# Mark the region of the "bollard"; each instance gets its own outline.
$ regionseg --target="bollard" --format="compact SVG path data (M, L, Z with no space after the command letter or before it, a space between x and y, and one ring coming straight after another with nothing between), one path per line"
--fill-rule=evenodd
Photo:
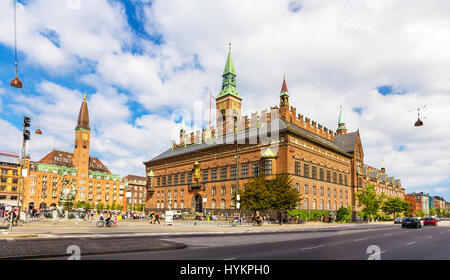
M114 221L114 227L117 227L117 216L115 216Z

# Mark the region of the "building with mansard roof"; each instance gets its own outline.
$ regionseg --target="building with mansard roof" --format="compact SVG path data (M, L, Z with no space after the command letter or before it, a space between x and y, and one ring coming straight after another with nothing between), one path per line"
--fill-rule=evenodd
M173 209L194 213L203 212L220 214L237 212L238 205L233 196L237 189L242 189L251 177L263 172L270 178L276 174L287 173L292 177L295 186L303 198L298 208L336 211L341 206L352 206L355 212L360 210L354 194L367 183L375 184L378 190L390 196L403 197L404 191L399 180L387 175L384 167L380 170L367 166L364 162L364 154L359 131L347 132L341 109L336 132L301 114L297 114L295 107L289 104L290 95L285 78L283 78L279 99L279 104L246 117L241 115L242 98L237 89L237 76L230 48L222 76L222 88L216 99L216 127L188 133L183 124L180 131L180 140L165 151L144 163L147 175L147 209L158 211Z
M123 179L118 175L112 174L108 168L104 165L100 159L90 156L90 131L88 105L85 95L81 105L75 130L74 152L70 152L55 150L51 151L40 160L29 164L29 176L24 179L24 208L44 208L58 205L58 201L63 184L63 179L76 186L77 190L75 201L85 201L91 204L94 209L98 204L107 205L122 205L124 198L124 186Z

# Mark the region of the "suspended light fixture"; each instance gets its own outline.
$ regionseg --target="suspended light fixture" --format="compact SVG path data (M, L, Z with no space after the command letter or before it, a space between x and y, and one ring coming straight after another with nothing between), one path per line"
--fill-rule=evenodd
M39 124L39 118L38 120L38 128L35 132L35 134L40 135L42 134L42 130L41 132Z
M14 10L14 30L15 48L15 77L10 83L10 85L16 88L22 88L23 86L22 82L19 80L18 75L18 62L17 55L17 41L16 22L16 0L14 0L14 6L13 4Z
M416 127L424 125L423 124L423 123L420 119L420 110L418 107L418 119L415 123L414 125L416 126Z

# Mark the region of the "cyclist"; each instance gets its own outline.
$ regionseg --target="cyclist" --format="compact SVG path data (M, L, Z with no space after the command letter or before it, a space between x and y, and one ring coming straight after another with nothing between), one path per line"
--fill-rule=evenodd
M108 225L111 219L111 213L109 210L106 215L106 220L105 221L106 225Z

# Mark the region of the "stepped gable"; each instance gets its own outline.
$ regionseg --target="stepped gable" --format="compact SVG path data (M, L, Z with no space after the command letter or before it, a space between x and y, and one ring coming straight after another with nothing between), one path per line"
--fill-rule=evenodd
M63 166L72 168L76 167L73 165L73 153L66 152L62 151L54 150L48 154L38 161L38 163L52 165ZM89 157L89 171L101 172L111 174L108 168L97 158Z

